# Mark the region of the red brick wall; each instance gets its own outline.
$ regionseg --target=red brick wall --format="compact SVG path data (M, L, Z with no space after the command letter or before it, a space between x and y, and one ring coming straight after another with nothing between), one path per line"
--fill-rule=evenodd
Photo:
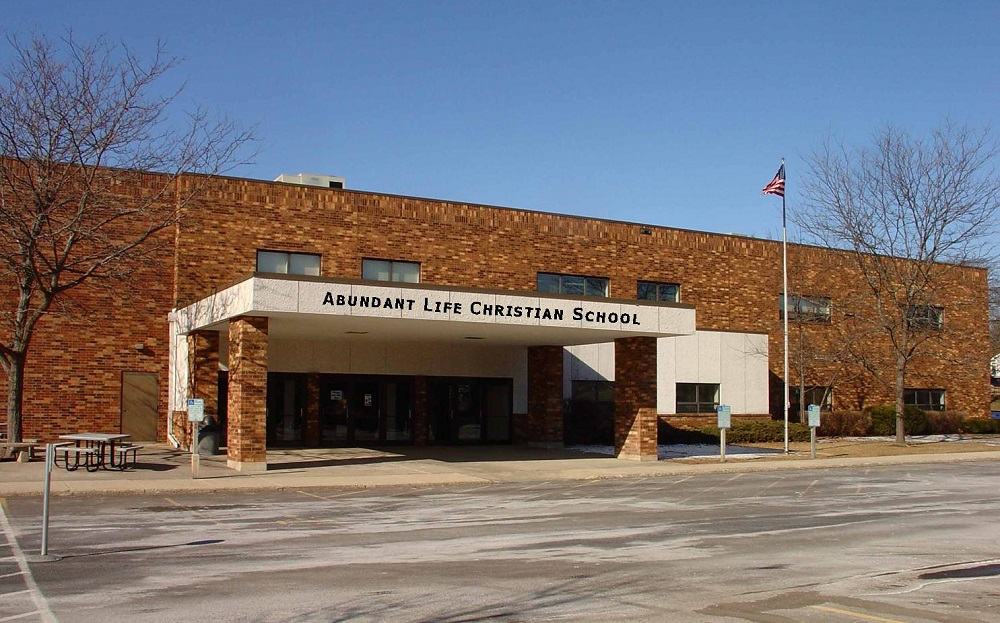
M635 224L458 203L227 178L212 186L188 212L177 233L175 247L163 249L158 265L141 268L130 288L112 290L90 289L74 294L75 306L54 310L42 322L29 356L25 401L25 436L45 439L62 432L81 429L119 430L121 409L120 392L122 371L158 372L160 379L161 435L165 435L167 400L167 314L174 305L184 306L253 272L257 248L321 253L323 276L360 278L362 257L421 262L421 280L428 284L532 291L538 271L609 276L612 297L635 298L637 279L681 283L682 302L696 305L698 329L768 332L771 370L780 384L783 350L777 300L782 289L780 242L654 227L648 236ZM955 268L939 297L947 319L937 356L920 358L911 365L908 386L947 389L948 408L984 416L989 405L986 272L977 268ZM790 244L789 271L792 293L832 297L836 307L860 280L848 254ZM889 389L857 370L840 370L834 396L837 409L889 401ZM849 321L839 315L829 324L802 327L809 349L830 353L851 329ZM836 365L818 358L807 364L808 385L822 385L837 372ZM797 342L793 334L791 383L797 384ZM132 346L140 341L147 345L140 355ZM517 420L515 430L522 431L525 422Z
M608 276L612 297L634 298L637 279L681 283L682 301L696 306L698 329L762 332L769 333L770 369L781 385L783 346L778 300L782 287L780 242L654 227L648 236L633 224L459 203L232 179L224 189L205 198L206 207L186 222L180 239L193 241L179 248L178 295L181 302L192 301L253 271L256 248L321 253L323 275L358 279L362 258L370 257L420 262L422 282L451 286L533 290L538 271ZM939 302L946 307L946 327L932 357L922 357L911 365L908 386L947 389L949 408L985 416L988 403L987 334L986 271L956 267L945 279ZM853 329L841 313L829 324L802 325L803 349L794 338L790 346L792 385L799 382L797 359L805 359L808 385L835 384L835 407L848 408L891 401L891 390L857 369L830 362L828 354L838 349ZM790 292L806 295L829 296L839 310L861 280L850 254L799 245L789 245ZM237 243L222 247L198 245L197 240L224 240Z

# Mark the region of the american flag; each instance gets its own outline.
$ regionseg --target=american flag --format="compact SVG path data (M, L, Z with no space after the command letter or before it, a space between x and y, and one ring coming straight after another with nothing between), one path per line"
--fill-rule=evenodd
M771 182L762 189L762 194L773 194L784 198L785 182L785 168L783 163Z

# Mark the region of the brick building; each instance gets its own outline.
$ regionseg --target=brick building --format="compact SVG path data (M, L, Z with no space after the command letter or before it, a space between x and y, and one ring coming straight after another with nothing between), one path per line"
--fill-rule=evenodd
M735 417L768 417L782 411L781 244L773 241L539 212L345 190L339 178L284 175L281 182L226 178L215 181L187 210L172 240L162 239L157 263L142 269L129 293L87 289L42 322L30 353L25 386L25 436L49 439L66 430L100 429L187 445L186 399L202 398L207 413L223 421L230 466L250 470L264 468L266 447L390 444L500 443L562 444L567 441L607 440L622 458L656 459L657 418L714 421L715 405L729 404ZM806 386L806 400L840 410L890 402L892 392L859 369L849 369L831 358L852 330L852 318L839 312L843 298L856 295L859 277L842 252L791 244L789 248L792 384ZM934 301L941 344L935 356L914 360L907 378L908 402L984 416L989 404L986 271L954 266Z

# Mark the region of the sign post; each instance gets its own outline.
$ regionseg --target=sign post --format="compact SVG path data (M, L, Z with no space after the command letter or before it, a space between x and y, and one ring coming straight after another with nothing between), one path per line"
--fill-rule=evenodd
M817 429L820 425L820 414L821 410L819 405L808 405L808 424L810 428L810 440L811 458L816 459L816 434Z
M200 425L204 419L204 399L187 399L188 420L192 425L192 437L190 446L191 450L191 471L193 480L199 477L200 456L198 450L198 438L200 430Z
M731 426L731 407L728 405L720 405L717 407L718 427L720 430L720 462L726 462L726 432Z
M40 556L44 557L48 556L48 542L49 522L51 473L55 455L55 446L51 443L46 443L44 487L43 492L43 515Z

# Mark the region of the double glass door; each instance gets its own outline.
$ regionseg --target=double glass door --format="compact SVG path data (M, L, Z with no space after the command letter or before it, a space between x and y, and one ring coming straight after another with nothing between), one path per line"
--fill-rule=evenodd
M320 389L320 445L352 445L358 443L412 442L410 383L408 379L391 377L369 377L328 375L321 378Z
M508 442L511 438L511 418L512 390L511 381L504 379L435 379L429 383L430 405L428 420L428 441L435 444Z

